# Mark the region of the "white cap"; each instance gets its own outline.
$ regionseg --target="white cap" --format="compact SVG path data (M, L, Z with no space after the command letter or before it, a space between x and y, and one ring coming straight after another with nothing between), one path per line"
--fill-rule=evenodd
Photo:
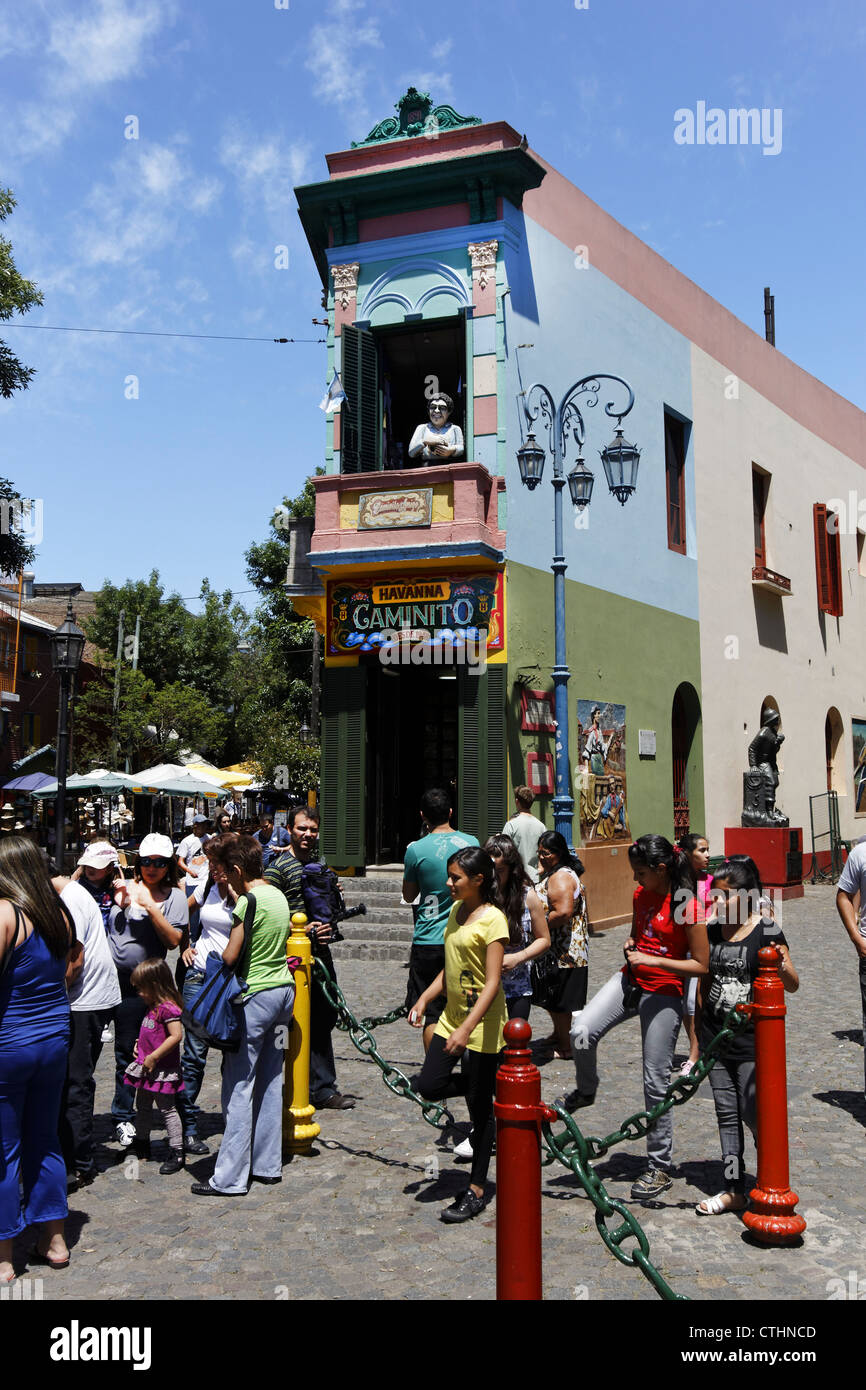
M119 862L117 851L109 842L95 841L89 845L78 861L78 865L84 867L92 867L105 870L110 866Z
M199 824L208 822L208 817L198 812L193 818L193 824Z
M144 837L138 849L139 858L149 856L160 857L170 861L174 855L174 848L170 839L164 835L152 833Z

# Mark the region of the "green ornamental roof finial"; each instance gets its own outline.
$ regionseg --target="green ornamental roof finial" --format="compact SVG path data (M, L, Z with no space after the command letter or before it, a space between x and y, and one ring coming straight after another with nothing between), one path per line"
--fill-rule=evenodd
M442 131L482 123L478 116L460 116L451 105L441 105L433 108L429 93L420 93L412 86L395 104L398 117L387 117L373 128L362 142L352 142L352 148L387 140L407 138L421 135L432 137Z

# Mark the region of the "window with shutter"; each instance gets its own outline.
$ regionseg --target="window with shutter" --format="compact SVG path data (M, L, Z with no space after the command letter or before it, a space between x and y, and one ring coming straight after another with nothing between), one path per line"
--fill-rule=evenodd
M459 734L460 754L458 800L458 828L477 837L482 844L490 834L497 833L508 818L508 804L506 782L506 666L489 666L483 676L474 676L464 668L458 668Z
M767 568L766 548L765 517L769 477L753 467L752 474L753 521L754 535L754 566L760 568Z
M366 720L367 672L364 667L328 669L324 683L322 709L321 811L322 819L321 845L323 857L339 866L362 866L365 862L366 832Z
M818 602L819 610L840 618L843 612L841 568L841 548L837 517L827 509L826 504L814 504L813 514Z
M686 554L685 503L685 469L686 435L684 424L666 411L664 417L666 488L668 548L682 554Z
M381 465L381 415L379 399L378 349L372 332L344 324L342 331L342 357L341 380L348 399L342 405L341 439L341 472L348 473L376 471Z

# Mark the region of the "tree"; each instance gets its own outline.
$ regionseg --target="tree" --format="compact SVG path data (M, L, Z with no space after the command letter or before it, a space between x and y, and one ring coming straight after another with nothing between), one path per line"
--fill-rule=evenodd
M120 696L117 720L117 734L122 759L129 756L133 770L163 762L177 762L181 751L192 749L215 762L221 759L226 736L227 716L222 709L214 708L202 694L176 682L160 688L140 671L134 671L122 661L120 673ZM116 756L112 716L115 663L109 660L90 683L76 707L76 723L79 763L83 766L111 766Z
M43 297L34 284L20 276L13 259L11 242L0 236L0 320L8 320L15 314L22 314L43 303ZM9 399L16 390L26 389L35 372L34 368L24 366L12 352L4 341L0 340L0 394ZM0 222L4 221L17 205L10 189L0 189Z

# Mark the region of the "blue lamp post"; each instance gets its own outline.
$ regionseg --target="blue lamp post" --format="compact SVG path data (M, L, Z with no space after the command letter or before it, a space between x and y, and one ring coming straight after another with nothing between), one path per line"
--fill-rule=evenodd
M563 513L562 490L567 482L574 507L581 512L590 502L595 478L582 459L586 427L577 400L585 394L587 407L597 406L602 381L614 382L628 393L624 408L615 410L613 401L605 405L606 416L616 419L615 437L600 453L609 489L623 506L635 489L641 451L624 439L620 421L632 410L635 395L627 381L607 373L583 377L569 388L557 406L548 387L536 382L521 397L527 428L527 440L516 453L522 482L532 492L541 482L546 454L544 449L536 440L533 428L541 416L541 429L547 431L549 448L553 458L554 518L554 553L551 566L554 576L555 637L555 664L552 670L555 697L556 739L556 793L553 802L555 828L572 847L574 803L569 776L569 723L567 685L571 674L566 662L565 598L564 575L567 567L563 552ZM564 466L568 437L573 438L579 452L574 469L565 477Z

